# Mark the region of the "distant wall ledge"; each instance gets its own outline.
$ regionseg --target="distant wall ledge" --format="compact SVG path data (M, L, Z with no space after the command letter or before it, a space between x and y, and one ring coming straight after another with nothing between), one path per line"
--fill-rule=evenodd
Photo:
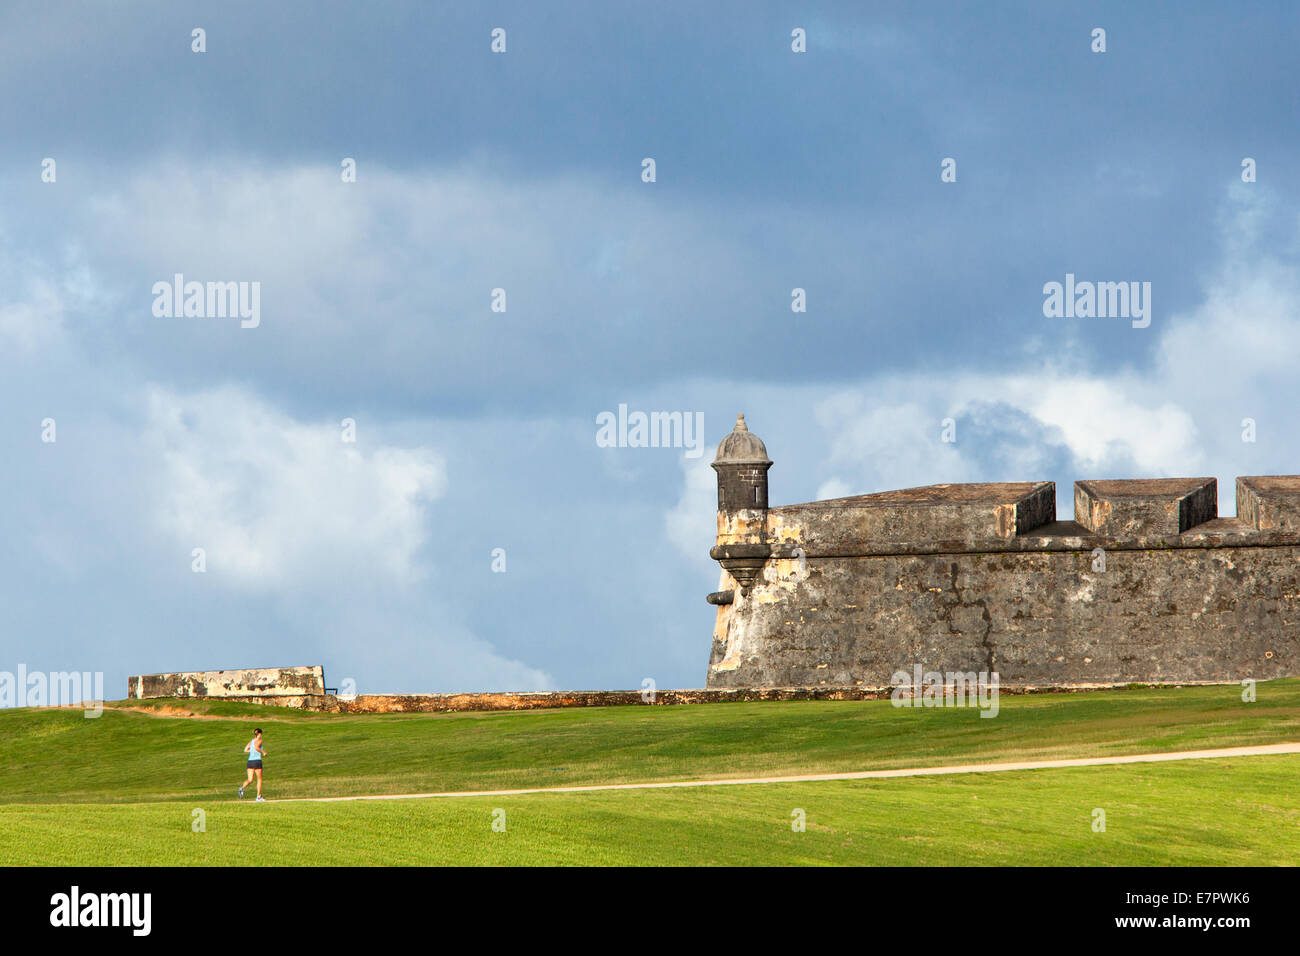
M720 688L658 691L652 696L641 690L435 694L379 694L344 697L319 695L234 698L238 701L304 710L349 714L374 713L442 713L484 711L511 711L614 706L667 706L768 701L845 701L889 699L895 690L890 686L839 686L825 685L808 687ZM1159 681L1155 682L1003 683L998 686L999 694L1029 694L1165 687L1239 685L1239 681Z
M297 667L265 668L195 672L178 672L138 675L128 678L128 699L171 698L232 698L325 695L326 691L322 666L301 666Z

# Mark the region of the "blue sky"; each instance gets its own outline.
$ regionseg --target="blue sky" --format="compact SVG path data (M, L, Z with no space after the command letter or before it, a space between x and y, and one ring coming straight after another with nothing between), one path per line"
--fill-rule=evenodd
M58 2L0 8L0 448L5 448L6 533L0 540L0 670L102 670L115 697L131 672L313 663L367 691L700 686L712 627L713 448L742 410L770 450L773 504L945 481L1055 479L1064 517L1075 478L1214 474L1229 515L1235 475L1300 472L1296 428L1300 300L1300 70L1294 52L1300 13L1294 4L516 4L142 3L111 11ZM153 316L151 286L180 272L190 279L260 282L262 323ZM1065 277L1152 283L1152 322L1043 316L1043 285ZM708 450L597 447L596 416L619 407L703 413ZM939 181L943 158L956 159L957 182ZM506 289L507 312L490 311L492 289ZM206 29L206 53L191 52L192 28ZM356 159L357 182L340 181L343 158ZM790 311L793 288L806 289L807 312ZM193 547L206 549L207 572L191 571ZM490 52L495 27L506 29L507 52ZM794 28L807 31L807 53L791 52ZM357 442L340 440L342 419L356 420ZM946 417L957 422L957 442L939 441ZM1242 182L1243 158L1257 161L1257 182ZM1106 53L1090 50L1095 27L1106 29ZM506 573L492 572L492 549L506 550ZM643 158L655 158L656 182L641 181ZM56 420L57 441L41 442L44 419ZM42 182L43 159L56 160L56 182Z

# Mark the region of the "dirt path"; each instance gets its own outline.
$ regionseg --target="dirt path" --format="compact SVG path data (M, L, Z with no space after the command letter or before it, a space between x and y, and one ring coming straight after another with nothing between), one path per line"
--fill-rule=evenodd
M291 723L294 719L272 715L240 715L203 713L179 706L165 705L152 707L146 706L132 706L115 704L105 707L105 711L138 713L148 716L160 718L204 720L234 722L251 725L255 723ZM84 709L80 703L58 709L79 710Z
M1300 742L1216 749L1105 757L962 765L783 776L530 788L526 789L332 797L292 798L273 802L340 802L344 801L505 796L546 793L570 793L595 791L634 790L873 779L1083 767L1205 759L1300 754Z

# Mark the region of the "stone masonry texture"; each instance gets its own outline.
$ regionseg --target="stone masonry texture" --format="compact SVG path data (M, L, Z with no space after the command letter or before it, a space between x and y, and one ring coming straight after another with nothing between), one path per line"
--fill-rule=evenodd
M163 698L218 698L319 695L326 693L322 666L305 667L259 668L236 670L167 673L133 676L128 679L128 699Z
M718 514L718 543L711 553L722 566L720 584L708 600L717 607L707 682L708 688L885 687L899 671L996 672L1002 683L1067 687L1123 683L1224 682L1300 675L1300 478L1295 475L1238 478L1238 518L1217 518L1217 484L1213 478L1079 481L1075 487L1076 521L1056 521L1053 482L936 485L811 503Z

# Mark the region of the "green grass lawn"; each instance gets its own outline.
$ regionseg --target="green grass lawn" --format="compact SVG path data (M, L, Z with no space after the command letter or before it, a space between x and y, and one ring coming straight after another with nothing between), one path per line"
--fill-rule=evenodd
M154 865L595 864L665 865L860 864L907 865L1295 865L1300 854L1300 756L1250 758L929 778L476 798L314 803L239 803L224 799L171 804L0 806L0 864ZM806 832L792 831L792 810L806 812ZM1093 832L1093 809L1106 811L1106 832ZM192 832L195 808L206 811L206 832ZM491 829L495 809L504 811L505 832Z
M433 715L328 715L208 701L145 701L144 712L112 704L95 720L76 710L0 710L0 863L170 864L759 863L1294 864L1300 857L1300 756L905 779L499 797L332 803L276 803L276 798L491 789L846 771L962 763L1100 756L1300 741L1300 679L1259 684L1257 703L1242 703L1238 687L1169 688L1003 697L996 719L970 709L899 709L886 702L775 702ZM256 723L266 731L267 804L236 801L234 789L244 776L242 748ZM807 832L791 832L791 810L807 811ZM1092 809L1107 811L1107 833L1092 832ZM207 833L190 832L195 808L206 811ZM491 812L506 810L507 832L492 832Z
M804 773L1167 751L1300 740L1300 679L1259 684L1259 701L1245 705L1236 687L1171 688L1002 697L999 716L980 719L977 710L893 708L888 701L737 703L663 707L640 706L519 712L345 716L304 713L263 706L200 701L151 702L154 711L180 707L203 719L153 716L112 706L94 720L75 710L0 710L0 803L130 802L229 797L243 776L244 747L255 723L266 730L266 792L277 797L504 789L581 784Z

